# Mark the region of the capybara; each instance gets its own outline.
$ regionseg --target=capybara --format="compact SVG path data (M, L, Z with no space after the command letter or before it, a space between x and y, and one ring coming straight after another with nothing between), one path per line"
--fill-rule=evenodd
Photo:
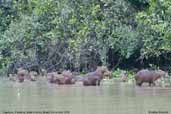
M24 82L25 75L26 77L28 75L28 73L25 69L21 68L19 68L17 74L17 78L19 82Z
M126 82L127 81L127 77L126 72L122 71L120 75L120 77L122 82Z
M76 80L74 76L71 71L67 70L68 71L64 70L62 73L62 76L64 76L65 84L75 84Z
M52 73L48 73L47 76L48 81L51 83L62 85L65 84L65 79L63 75L62 74L58 74L58 72L50 72Z
M140 86L144 83L142 82L146 82L150 84L148 85L151 86L151 84L155 85L155 81L165 75L165 72L161 70L152 70L142 69L144 70L139 70L141 71L137 72L136 76L135 74L136 85Z
M107 75L109 72L109 71L106 66L99 66L101 67L97 67L96 71L92 72L91 72L87 74L86 75L83 79L83 85L86 86L94 86L98 85L99 86L101 81L104 77L105 72Z
M38 74L36 71L30 71L28 77L29 75L29 80L32 81L36 81L36 76L37 78Z

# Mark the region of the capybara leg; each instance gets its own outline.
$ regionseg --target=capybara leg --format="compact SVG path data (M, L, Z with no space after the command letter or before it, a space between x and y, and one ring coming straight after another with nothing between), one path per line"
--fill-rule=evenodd
M139 83L138 86L142 86L142 83Z
M152 82L149 82L149 86L151 86Z
M155 82L151 83L154 85L152 86L156 86Z
M100 86L100 80L98 80L97 83L98 86Z
M153 82L149 82L149 86L153 85L154 87L155 85L155 83Z
M143 82L137 82L136 84L137 86L141 86Z

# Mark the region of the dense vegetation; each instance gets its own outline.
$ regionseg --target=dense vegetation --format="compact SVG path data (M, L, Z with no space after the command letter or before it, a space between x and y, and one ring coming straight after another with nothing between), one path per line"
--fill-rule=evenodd
M98 65L107 65L109 68L114 69L118 68L127 69L147 67L161 67L169 70L171 63L171 0L0 0L0 65L1 73L13 72L15 68L22 66L26 67L35 66L46 69L49 71L56 70L69 69L76 71L84 72L93 70Z

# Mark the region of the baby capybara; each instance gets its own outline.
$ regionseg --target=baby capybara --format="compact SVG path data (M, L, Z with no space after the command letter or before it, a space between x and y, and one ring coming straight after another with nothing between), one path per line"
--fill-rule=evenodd
M101 81L104 77L105 75L103 74L108 74L109 73L110 74L108 69L106 68L108 67L102 66L101 67L97 67L96 71L88 73L83 79L83 85L86 86L94 86L98 85L99 86Z
M151 86L151 84L155 85L155 81L165 75L165 72L161 70L152 70L142 69L144 70L139 70L141 71L137 72L136 76L135 74L136 85L140 86L144 83L142 82L146 82L150 84L148 85Z
M28 73L24 68L23 70L23 68L19 68L17 74L17 78L19 82L24 82L25 75L26 77Z

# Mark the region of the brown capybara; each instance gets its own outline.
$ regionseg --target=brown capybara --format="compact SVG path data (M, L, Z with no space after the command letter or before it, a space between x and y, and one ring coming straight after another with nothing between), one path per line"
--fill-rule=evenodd
M126 82L127 81L127 77L126 72L122 71L120 75L120 77L122 82Z
M137 73L135 76L136 85L140 86L144 83L142 82L146 82L150 84L148 85L151 86L151 84L155 85L155 81L165 75L165 72L161 70L150 70L145 69L141 70L138 72Z
M65 84L75 84L76 81L74 76L71 71L67 70L68 71L64 70L62 73L62 76L64 76Z
M25 75L26 77L28 75L28 73L25 69L21 68L19 68L17 74L17 78L19 82L24 82Z
M73 75L71 71L67 71L65 70L60 74L57 72L52 72L47 74L47 77L50 83L53 83L61 85L68 84L75 84L76 80L75 82L75 77Z
M29 75L29 80L32 81L36 81L36 77L38 76L38 73L34 71L30 71L28 77Z
M104 78L105 74L104 76L105 72L107 75L109 72L109 71L106 66L99 66L101 67L97 67L96 71L88 73L83 79L83 85L86 86L94 86L98 85L99 87L101 80Z
M63 75L62 74L58 74L58 72L50 72L52 73L48 73L47 76L48 81L51 83L62 85L65 84L65 79Z

